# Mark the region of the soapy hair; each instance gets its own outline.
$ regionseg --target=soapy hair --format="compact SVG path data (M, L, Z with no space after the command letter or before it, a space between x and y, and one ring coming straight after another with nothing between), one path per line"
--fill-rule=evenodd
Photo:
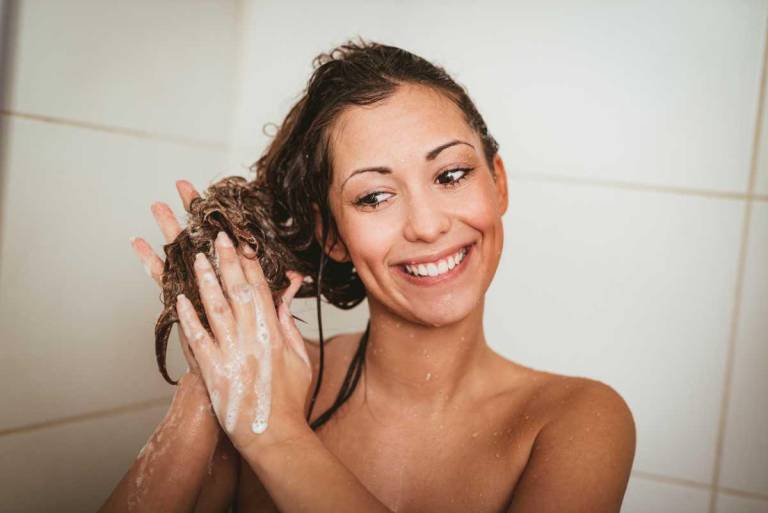
M194 256L200 251L216 262L213 242L219 230L226 232L236 247L245 242L254 249L274 298L290 283L285 274L289 269L306 276L295 297L316 297L320 355L318 376L306 418L314 431L323 425L353 393L362 372L370 327L369 320L334 404L316 419L309 422L322 380L324 364L324 344L321 309L321 297L340 309L352 309L366 298L366 290L351 261L338 262L328 257L326 250L343 239L331 214L328 195L332 177L331 134L334 122L345 109L354 106L372 105L389 97L404 83L428 87L446 96L461 110L467 123L481 138L485 160L490 168L498 146L464 88L451 79L444 69L404 49L359 39L350 40L327 53L322 53L313 60L313 72L303 93L287 114L264 153L249 169L256 176L251 181L237 175L216 181L191 202L186 227L175 240L164 246L165 258L162 286L163 309L155 326L156 357L160 372L167 382L174 384L166 369L167 343L173 324L179 321L175 308L176 296L182 292L191 300L203 325L210 330L194 277ZM314 203L321 224L322 246L316 236Z

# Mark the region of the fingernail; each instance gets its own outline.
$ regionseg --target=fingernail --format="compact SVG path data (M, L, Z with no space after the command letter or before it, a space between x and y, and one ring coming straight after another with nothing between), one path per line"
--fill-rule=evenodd
M195 266L201 269L207 268L206 263L207 265L207 259L204 254L200 252L195 255Z
M242 243L241 245L243 254L247 256L251 257L255 256L255 252L251 246L246 243Z
M133 236L129 237L130 244L131 244L132 246L135 241L137 237L136 236Z
M222 247L226 247L229 248L233 247L233 243L224 231L220 231L217 235L217 241Z

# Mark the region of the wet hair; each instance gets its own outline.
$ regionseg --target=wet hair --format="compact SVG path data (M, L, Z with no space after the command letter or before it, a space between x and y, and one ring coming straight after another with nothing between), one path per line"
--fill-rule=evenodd
M171 329L178 320L175 308L176 296L183 292L192 302L203 325L209 327L196 285L193 268L195 253L202 252L216 263L213 241L220 230L226 232L236 247L246 243L253 248L274 297L289 284L285 272L292 269L306 277L295 297L316 297L319 334L319 372L306 419L314 431L323 425L352 394L361 375L370 328L370 319L333 405L316 419L310 422L312 412L322 381L324 362L321 297L340 309L352 309L366 298L366 290L351 261L338 262L328 257L324 248L343 240L331 213L328 195L333 176L331 139L334 123L346 108L369 105L388 99L401 85L410 84L428 87L450 99L462 112L467 123L480 137L486 162L491 170L498 145L464 88L453 80L443 68L403 49L359 39L348 41L327 53L320 53L313 61L313 72L303 93L290 110L263 154L249 169L255 176L252 181L238 176L224 178L211 185L197 198L191 202L186 227L174 241L164 246L166 256L162 286L163 310L155 326L157 364L164 379L173 384L165 365L167 344ZM321 227L323 245L316 238L314 202L317 206Z

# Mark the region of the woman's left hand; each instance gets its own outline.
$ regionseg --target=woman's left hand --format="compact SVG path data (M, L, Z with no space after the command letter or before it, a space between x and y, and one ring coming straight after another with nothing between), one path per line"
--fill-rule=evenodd
M213 334L209 334L200 321L189 299L182 295L178 296L176 306L182 329L189 340L210 396L216 416L235 447L241 452L255 443L263 448L285 442L312 432L304 417L304 409L311 382L312 370L302 337L290 313L289 304L302 282L302 275L288 272L291 284L282 295L276 310L269 287L253 250L244 244L241 256L225 233L220 232L215 243L224 292L208 259L201 253L196 256L195 271L202 302Z

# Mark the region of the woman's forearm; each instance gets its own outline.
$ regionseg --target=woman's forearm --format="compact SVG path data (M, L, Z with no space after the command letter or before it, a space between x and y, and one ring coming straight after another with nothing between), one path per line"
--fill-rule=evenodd
M210 459L216 447L220 431L218 423L210 408L206 389L201 378L193 374L186 374L180 381L168 412L151 436L126 474L100 509L98 513L139 512L192 512L206 474Z
M258 447L245 449L241 454L253 469L281 512L286 513L393 513L375 497L339 459L326 448L314 432L307 426L307 432L281 445L265 450Z

